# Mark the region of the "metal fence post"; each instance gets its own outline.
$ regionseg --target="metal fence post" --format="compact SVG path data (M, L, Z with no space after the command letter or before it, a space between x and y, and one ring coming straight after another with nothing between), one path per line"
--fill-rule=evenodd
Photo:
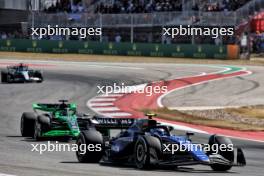
M130 36L130 42L133 43L134 41L134 19L132 14L130 14L131 22Z
M99 24L102 31L103 31L102 28L103 28L102 25L102 15L103 14L99 13ZM103 32L100 36L100 42L102 42L103 38L102 39Z
M31 23L31 27L34 28L34 14L32 8L31 10L31 21L32 19ZM34 36L31 35L31 39L33 39Z

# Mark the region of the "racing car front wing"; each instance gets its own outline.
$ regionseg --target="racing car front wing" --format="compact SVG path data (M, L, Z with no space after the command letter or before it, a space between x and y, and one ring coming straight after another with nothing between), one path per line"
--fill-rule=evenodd
M239 166L241 167L246 165L246 162L242 149L238 148L235 153L236 157L234 162L232 162L228 160L222 156L218 154L215 154L209 155L209 160L205 161L203 161L195 160L194 158L190 157L178 157L173 160L167 161L160 161L157 163L155 164L164 165L176 166L193 165L200 165L198 164L205 165L210 165L217 164L235 166Z

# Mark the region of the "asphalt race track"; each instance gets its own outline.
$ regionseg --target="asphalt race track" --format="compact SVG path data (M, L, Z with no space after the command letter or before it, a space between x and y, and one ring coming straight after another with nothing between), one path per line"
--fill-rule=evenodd
M142 176L161 176L178 175L176 176L195 175L211 176L220 175L263 176L264 158L264 143L260 143L235 139L232 140L236 145L241 146L244 150L247 161L247 166L243 168L233 168L230 172L216 173L206 166L191 166L181 167L175 170L169 169L157 169L149 171L143 171L127 166L104 166L97 164L82 164L78 163L74 152L46 152L41 155L36 152L31 152L32 147L31 144L37 144L31 139L21 137L19 127L21 113L32 110L31 104L34 102L53 103L60 99L68 99L69 101L78 103L79 111L92 113L86 106L87 100L97 95L98 85L110 85L123 82L128 85L132 85L144 83L152 81L175 78L219 71L220 68L204 66L164 64L135 64L85 63L35 62L31 61L37 68L41 68L44 72L44 82L40 84L0 84L0 174L7 175L30 176L40 175L47 176L71 176L78 175L101 176L111 175L120 176ZM168 106L194 106L201 105L206 106L213 105L217 106L253 104L264 104L264 69L261 67L247 67L254 73L245 77L240 77L217 81L208 83L174 92L163 99L163 103ZM207 136L198 134L192 139L207 142ZM0 66L3 67L16 61L0 60Z

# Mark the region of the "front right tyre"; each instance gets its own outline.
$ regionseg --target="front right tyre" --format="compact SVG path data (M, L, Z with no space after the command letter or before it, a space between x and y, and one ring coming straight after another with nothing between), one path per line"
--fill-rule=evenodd
M40 79L36 82L38 83L42 83L44 79L43 80L43 76L41 72L39 71L35 71L34 76L35 77Z
M84 163L98 163L101 159L103 155L104 146L103 145L103 138L102 134L94 129L89 129L81 132L77 139L76 143L78 147L78 150L76 151L76 155L79 162Z
M217 171L227 171L231 169L232 168L232 164L234 161L234 150L229 150L223 151L219 150L221 145L228 146L233 146L233 145L232 141L228 138L224 136L212 135L209 139L209 144L210 146L215 145L219 146L218 147L218 149L217 153L226 159L231 163L230 165L218 164L214 164L210 165L212 169L212 170Z
M41 123L38 122L38 120L35 120L34 129L34 134L33 138L37 141L40 141L41 140L42 132L41 127Z

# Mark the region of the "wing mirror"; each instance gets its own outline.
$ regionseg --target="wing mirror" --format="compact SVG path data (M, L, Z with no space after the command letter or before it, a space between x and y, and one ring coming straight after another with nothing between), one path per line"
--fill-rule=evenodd
M189 140L191 135L192 136L195 134L192 132L186 132L186 135Z
M174 127L170 126L168 126L168 129L170 132L174 130Z
M151 118L157 116L158 115L154 113L147 113L144 115L148 117L148 119L153 119Z

